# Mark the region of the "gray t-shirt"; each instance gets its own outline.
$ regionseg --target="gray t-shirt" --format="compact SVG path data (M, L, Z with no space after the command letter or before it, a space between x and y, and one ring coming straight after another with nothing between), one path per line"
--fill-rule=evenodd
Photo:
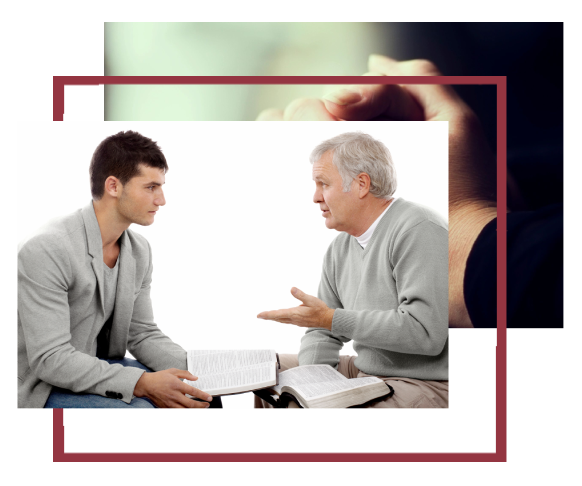
M108 321L114 312L116 296L117 286L121 255L119 255L113 268L109 268L104 262L102 263L103 269L103 303L104 315L99 332L92 346L93 353L101 358L106 358L108 354L110 334L112 323Z
M120 255L112 269L103 262L104 272L104 310L105 314L104 319L104 323L108 320L112 314L115 306L115 298L116 294L119 265Z

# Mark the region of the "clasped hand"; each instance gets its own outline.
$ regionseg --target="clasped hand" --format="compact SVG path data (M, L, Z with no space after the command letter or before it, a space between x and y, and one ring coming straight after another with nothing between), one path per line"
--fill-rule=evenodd
M294 297L303 303L297 307L292 308L262 312L257 315L259 319L272 320L283 323L295 325L301 327L331 329L334 310L329 308L323 301L313 296L306 294L293 286L291 293Z

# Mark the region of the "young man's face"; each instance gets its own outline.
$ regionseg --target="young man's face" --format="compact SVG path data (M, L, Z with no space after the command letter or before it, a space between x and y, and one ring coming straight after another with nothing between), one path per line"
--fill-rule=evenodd
M316 186L313 202L319 205L327 228L346 232L351 234L358 222L358 204L359 200L356 191L344 192L342 178L332 160L332 152L328 151L317 161L313 165L312 173Z
M118 201L118 212L127 222L147 226L152 224L159 207L166 204L162 187L165 182L165 175L162 169L155 168L140 164L140 173L131 179L122 187L121 194Z

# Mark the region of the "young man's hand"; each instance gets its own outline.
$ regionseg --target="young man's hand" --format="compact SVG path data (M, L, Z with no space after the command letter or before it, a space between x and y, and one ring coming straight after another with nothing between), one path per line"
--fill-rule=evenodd
M202 391L183 382L182 379L187 379L193 381L198 379L188 371L176 369L169 369L157 372L144 372L135 386L134 393L135 397L148 397L158 408L209 408L209 403L196 401L184 396L187 394L199 398L208 402L212 400L212 396Z
M331 329L334 310L329 308L323 301L313 296L307 294L294 287L290 290L294 297L302 302L300 306L288 309L269 311L263 312L257 315L258 318L291 324L301 327Z

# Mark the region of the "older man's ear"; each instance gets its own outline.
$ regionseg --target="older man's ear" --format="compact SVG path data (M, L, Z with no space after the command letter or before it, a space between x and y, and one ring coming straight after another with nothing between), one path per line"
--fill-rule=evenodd
M357 175L354 181L358 186L358 195L360 199L364 198L369 194L370 190L371 181L370 180L370 176L366 173L363 172Z

